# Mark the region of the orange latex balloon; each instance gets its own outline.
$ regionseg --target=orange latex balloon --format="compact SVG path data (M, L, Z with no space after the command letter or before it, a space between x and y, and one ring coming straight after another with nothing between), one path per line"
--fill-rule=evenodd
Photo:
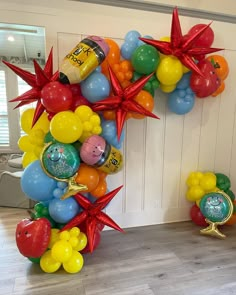
M99 175L99 182L101 180L105 180L106 176L107 178L107 173L104 172L104 171L96 169Z
M78 173L75 179L76 183L86 185L88 189L83 192L89 192L95 189L97 186L99 182L99 175L96 169L87 165L83 163L79 165Z
M148 92L144 90L141 90L138 94L134 99L137 103L139 103L142 107L151 112L153 111L154 105L154 100L151 94ZM133 118L137 119L141 119L145 118L145 116L133 112L131 113L132 117Z
M96 188L90 192L91 195L96 198L99 198L106 194L107 190L107 184L106 180L102 179L101 179L98 184Z
M115 41L111 39L105 38L105 42L108 44L109 48L109 52L105 59L101 65L101 67L102 73L108 77L109 76L108 69L108 64L111 65L116 64L114 63L119 63L120 59L120 50L119 46Z
M106 110L108 111L103 111L103 115L104 119L109 120L115 120L116 119L116 115L115 111L111 110Z
M225 80L227 77L229 72L229 68L228 64L226 60L223 56L219 55L211 55L206 58L206 59L210 61L214 67L217 75L221 80Z
M224 224L228 225L234 225L236 222L236 214L233 214L229 220Z
M221 83L219 87L217 89L211 96L215 97L223 92L225 88L225 84L224 81L221 81Z

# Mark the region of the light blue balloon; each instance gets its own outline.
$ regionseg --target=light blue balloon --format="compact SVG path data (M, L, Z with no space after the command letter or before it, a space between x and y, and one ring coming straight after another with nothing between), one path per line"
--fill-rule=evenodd
M54 198L50 201L49 206L49 213L51 217L54 220L59 223L67 223L79 213L80 209L79 205L73 197L70 197L70 198L63 200L57 199L59 198Z
M183 97L183 90L179 90L177 89L168 95L168 106L169 110L179 115L182 115L187 113L191 111L194 106L195 100L195 99L194 95L190 95L186 93L185 97L184 95Z
M53 196L56 198L61 198L64 193L62 189L58 188L55 188L53 191Z
M96 72L96 71L89 75L87 79L86 79L80 83L81 87L81 90L82 94L89 102L94 103L103 99L109 96L110 90L110 84L106 76L99 72Z
M119 149L122 147L122 144L124 140L125 135L124 128L122 131L120 138L120 140L118 141L116 124L115 121L109 120L103 120L101 124L102 129L102 133L101 136L110 144L116 148Z
M125 41L131 42L135 42L137 43L139 39L140 36L141 38L141 34L137 31L136 30L132 30L128 32L125 36Z
M191 72L187 72L189 73L185 73L182 77L180 81L178 82L176 88L179 89L185 89L189 87L190 87L190 82Z
M146 43L141 40L138 40L138 44L136 45L140 46L146 44ZM148 39L153 40L153 37L149 36L150 35L146 35L142 37Z
M67 188L68 184L67 182L63 181L58 181L57 183L57 187L61 189L63 189Z
M132 56L133 53L138 46L137 44L139 43L135 42L126 42L128 41L124 42L121 46L120 52L122 57L124 58L122 59L130 60Z
M21 186L22 190L25 194L27 196L31 199L37 201L47 201L53 198L53 191L56 187L57 185L57 181L50 177L45 173L44 172L38 159L27 166L24 171L21 180Z

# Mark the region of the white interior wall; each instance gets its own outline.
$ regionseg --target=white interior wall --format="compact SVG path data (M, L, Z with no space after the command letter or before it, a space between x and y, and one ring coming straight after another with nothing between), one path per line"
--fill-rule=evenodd
M107 209L108 214L122 227L134 226L177 221L189 219L189 210L190 204L185 199L186 186L185 181L190 172L196 170L222 172L230 176L233 190L236 191L236 154L235 101L234 79L236 72L234 65L236 56L235 25L227 23L213 22L212 27L215 34L214 47L227 48L220 54L224 54L230 66L230 74L226 81L226 88L222 95L215 98L210 97L204 100L197 99L196 104L191 112L184 116L179 116L169 112L166 106L166 95L157 91L155 98L155 112L161 119L130 120L126 125L126 137L123 149L125 160L125 165L122 171L115 175L109 177L109 189L111 190L124 183L124 188L113 200ZM157 39L170 34L171 15L88 4L84 3L63 1L37 1L24 0L19 3L15 1L0 1L0 12L1 22L16 23L43 26L46 30L46 48L48 53L52 45L54 49L54 64L56 69L58 64L67 52L86 35L92 34L111 38L121 42L127 32L134 29L139 31L143 35L150 35ZM197 23L207 23L211 21L179 16L183 32L188 30ZM203 1L196 1L202 4L200 8L205 9ZM184 7L188 1L179 1ZM205 5L211 1L204 1ZM214 5L223 11L219 6Z

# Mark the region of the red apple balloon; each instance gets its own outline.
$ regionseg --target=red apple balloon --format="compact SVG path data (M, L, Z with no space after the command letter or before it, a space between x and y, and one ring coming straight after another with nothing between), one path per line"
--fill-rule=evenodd
M23 219L17 224L15 236L17 246L20 252L23 256L28 257L36 258L41 256L47 249L50 240L51 228L50 223L48 219L42 217L34 220L27 218Z
M194 72L191 74L190 81L190 86L195 95L200 98L204 98L209 96L217 90L221 83L221 82L216 73L214 67L211 62L205 59L200 61L199 60L198 66L201 71L203 75L199 75L198 73Z

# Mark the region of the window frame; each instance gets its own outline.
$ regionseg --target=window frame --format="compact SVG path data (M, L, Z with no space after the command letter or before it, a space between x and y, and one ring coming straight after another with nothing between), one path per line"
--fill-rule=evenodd
M11 69L4 65L0 65L0 70L6 71L5 72L6 93L7 105L8 122L9 134L9 146L0 146L0 153L22 153L18 146L18 141L21 136L20 117L20 113L19 108L15 109L13 109L17 106L18 102L10 102L10 100L18 96L18 83L17 76ZM22 68L29 71L33 70L33 66L27 65L23 65L17 64L17 67Z

